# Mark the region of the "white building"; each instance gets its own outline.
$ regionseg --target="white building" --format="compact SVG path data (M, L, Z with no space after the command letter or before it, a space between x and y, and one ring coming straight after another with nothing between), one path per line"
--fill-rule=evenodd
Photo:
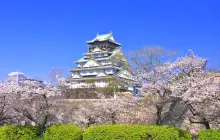
M28 78L29 77L24 74L25 73L19 72L12 72L8 74L8 79L6 79L10 82L11 81L19 83L19 81L21 81Z
M134 85L136 83L135 78L131 72L126 69L122 67L121 62L127 62L127 61L124 56L121 49L121 44L117 43L114 39L112 34L111 32L107 34L97 34L97 36L92 40L91 41L87 41L88 47L88 52L83 54L83 57L76 62L77 66L78 67L70 70L71 74L73 75L65 80L69 83L71 83L71 88L83 88L91 86L87 81L92 80L94 80L94 85L97 87L104 87L109 85L106 81L107 78L113 78L120 82L124 86L128 88L130 85ZM119 59L116 61L111 58L115 58Z
M43 84L43 81L38 80L30 78L30 77L25 74L21 72L12 72L8 74L8 78L7 81L10 82L16 82L18 84L22 81L24 80L35 81L39 82L39 84Z

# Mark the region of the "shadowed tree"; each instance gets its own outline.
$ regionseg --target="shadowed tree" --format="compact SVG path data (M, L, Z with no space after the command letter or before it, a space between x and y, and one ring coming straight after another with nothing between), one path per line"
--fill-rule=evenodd
M173 103L175 107L175 101L171 101L173 100L169 97L170 91L167 87L169 78L172 78L172 75L169 75L169 71L166 71L166 69L160 69L161 66L165 67L170 65L165 62L171 59L176 53L177 52L172 51L168 51L158 46L154 46L156 47L149 47L138 51L132 52L129 54L130 58L131 61L135 70L136 77L137 77L140 84L142 84L142 89L141 91L143 96L145 96L144 100L148 103L152 103L155 107L157 111L157 117L156 124L158 125L162 125L163 118L162 116L162 112L164 112L164 107L166 107L168 103L173 102Z

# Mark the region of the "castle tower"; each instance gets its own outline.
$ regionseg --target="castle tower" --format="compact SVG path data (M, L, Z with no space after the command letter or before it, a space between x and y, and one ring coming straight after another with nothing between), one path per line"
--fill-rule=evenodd
M77 68L72 69L69 71L73 74L72 75L71 77L66 79L67 83L71 83L71 88L82 88L89 87L88 81L94 81L94 85L97 87L103 87L108 86L109 83L106 82L106 79L111 78L113 78L121 83L123 87L128 87L133 84L135 83L134 77L131 72L121 65L127 63L127 61L124 56L121 49L121 44L117 43L114 39L114 38L111 31L110 33L106 34L97 34L97 35L93 40L85 42L89 45L88 48L88 52L83 54L83 57L77 61L76 60Z

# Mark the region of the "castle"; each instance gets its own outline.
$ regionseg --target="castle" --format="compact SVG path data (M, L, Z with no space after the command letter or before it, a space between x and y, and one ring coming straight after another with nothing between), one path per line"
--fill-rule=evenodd
M70 83L72 89L73 88L88 88L92 86L87 82L89 81L93 81L93 86L100 87L105 87L109 85L109 81L108 83L106 79L114 79L119 82L121 87L124 87L128 89L132 89L132 88L136 83L135 77L134 76L131 71L127 70L129 69L124 66L129 63L128 62L124 56L121 49L121 44L115 41L111 31L110 33L106 34L97 34L97 35L93 40L87 41L86 42L88 45L88 52L84 53L82 58L77 61L76 60L77 68L71 69L72 76L66 79L66 82Z

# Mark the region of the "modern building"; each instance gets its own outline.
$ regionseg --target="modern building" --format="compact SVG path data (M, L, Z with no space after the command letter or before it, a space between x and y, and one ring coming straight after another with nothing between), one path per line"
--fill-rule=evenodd
M87 81L93 81L93 86L100 87L104 87L109 85L109 81L108 83L106 79L113 79L119 82L120 82L120 86L129 89L133 89L132 87L136 84L136 80L131 71L127 70L129 69L124 66L128 63L122 52L121 48L121 44L115 41L111 31L110 33L106 34L97 34L97 35L93 40L85 42L88 44L88 52L84 53L82 58L77 61L76 60L77 68L72 69L69 71L73 74L72 75L71 77L66 79L67 83L71 83L71 88L82 88L89 87L92 85Z
M29 77L24 74L25 73L19 72L12 72L8 74L8 77L7 81L10 82L12 81L15 82L19 83L21 81L28 78Z
M39 84L43 84L43 81L38 80L30 78L30 77L21 72L12 72L8 74L8 78L7 81L10 82L17 82L15 83L19 84L23 81L25 80L28 81L35 81L39 83Z

